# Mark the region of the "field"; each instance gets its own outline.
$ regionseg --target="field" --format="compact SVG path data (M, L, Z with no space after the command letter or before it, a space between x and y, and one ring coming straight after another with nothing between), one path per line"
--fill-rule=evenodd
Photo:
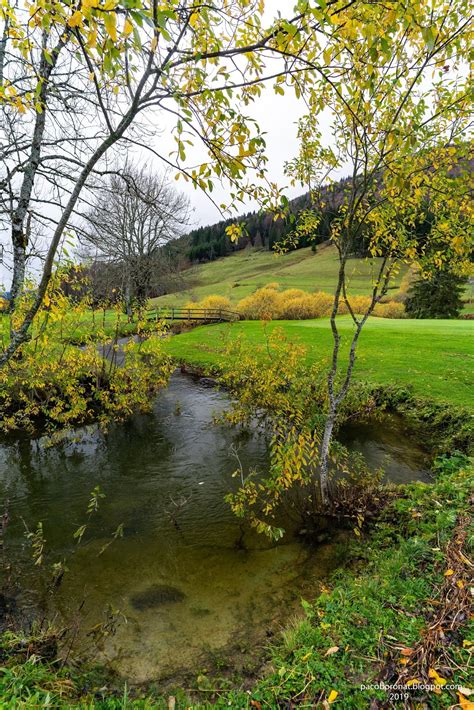
M282 289L297 288L309 291L319 291L334 292L338 270L338 262L335 246L320 247L316 255L309 247L281 255L259 249L245 249L233 255L191 268L184 273L185 283L182 291L151 300L153 305L171 305L180 306L192 300L197 301L208 295L215 294L223 295L236 302L261 287L273 282L278 283ZM375 274L377 259L368 260L354 258L349 261L349 292L353 295L365 295L369 293L373 275ZM402 277L401 273L392 285L391 293L395 293Z
M368 381L375 384L395 384L412 387L414 394L459 405L472 406L474 399L474 352L473 347L474 323L470 321L454 320L399 320L372 318L365 326L361 336L354 374L356 379ZM166 346L169 353L178 359L198 365L218 366L222 359L227 339L240 335L253 346L264 342L265 333L262 323L248 321L231 324L203 326L169 339ZM306 346L308 364L317 360L328 361L332 342L328 318L304 321L276 321L268 324L268 330L281 327L289 340ZM340 316L339 325L346 345L354 328L349 316Z

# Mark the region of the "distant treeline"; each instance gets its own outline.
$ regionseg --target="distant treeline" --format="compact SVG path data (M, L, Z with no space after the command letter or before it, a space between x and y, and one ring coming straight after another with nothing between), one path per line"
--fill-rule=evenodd
M311 203L311 198L308 192L290 201L288 207L288 216L284 219L279 218L275 220L271 212L250 212L238 218L224 220L208 226L200 227L181 238L180 248L187 259L193 263L211 261L242 249L249 245L271 250L294 230L297 217L301 210L311 208L320 213L320 220L316 233L309 237L300 237L291 248L295 249L319 244L331 237L331 224L338 214L344 199L344 194L351 185L351 178L347 177L333 184L322 188L319 207ZM362 226L357 232L353 245L353 256L363 257L367 255L367 247L369 239L366 228ZM428 208L415 227L422 245L430 231L434 219ZM451 176L455 177L462 172L472 173L474 166L474 158L462 157L451 170ZM244 224L244 235L234 244L226 234L226 227L236 222Z

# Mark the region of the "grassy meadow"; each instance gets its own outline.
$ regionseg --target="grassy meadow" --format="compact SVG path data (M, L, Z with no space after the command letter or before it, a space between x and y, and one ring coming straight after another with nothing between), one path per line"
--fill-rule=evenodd
M190 301L197 301L209 295L217 294L225 296L235 303L269 283L278 283L282 290L296 288L308 291L325 291L330 293L334 291L339 266L335 246L321 246L316 254L309 248L304 248L282 255L260 249L245 249L234 254L211 262L195 266L184 272L185 283L182 290L177 293L170 294L151 300L152 305L162 306L169 305L181 306ZM368 295L371 289L372 280L376 272L378 259L359 259L355 258L350 260L348 269L349 279L349 291L351 295ZM393 283L389 293L393 294L397 291L404 272L403 269Z
M365 326L361 336L354 374L356 379L369 381L374 384L395 384L412 387L415 395L470 407L474 401L474 351L473 346L474 322L464 320L402 320L371 318ZM318 320L269 322L265 327L259 322L251 321L199 327L167 340L166 349L174 358L200 366L220 367L228 340L241 336L252 346L263 343L265 338L265 328L269 331L280 327L290 341L304 346L307 350L306 357L309 364L318 361L328 361L333 343L328 318ZM348 343L353 331L353 324L349 316L340 316L339 323L346 355Z

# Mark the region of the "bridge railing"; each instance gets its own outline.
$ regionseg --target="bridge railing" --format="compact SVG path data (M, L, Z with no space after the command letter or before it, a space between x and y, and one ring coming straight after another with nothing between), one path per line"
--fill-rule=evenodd
M148 311L147 316L149 320L175 320L206 321L219 322L226 321L231 322L240 320L240 314L231 310L223 309L186 308L160 307Z

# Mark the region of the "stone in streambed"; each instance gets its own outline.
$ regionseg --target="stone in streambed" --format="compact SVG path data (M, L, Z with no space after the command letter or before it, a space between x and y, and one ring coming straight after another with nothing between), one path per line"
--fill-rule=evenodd
M176 603L184 600L185 594L177 588L169 585L163 585L155 584L143 591L135 594L130 597L130 601L133 607L140 611L158 607L165 604Z

